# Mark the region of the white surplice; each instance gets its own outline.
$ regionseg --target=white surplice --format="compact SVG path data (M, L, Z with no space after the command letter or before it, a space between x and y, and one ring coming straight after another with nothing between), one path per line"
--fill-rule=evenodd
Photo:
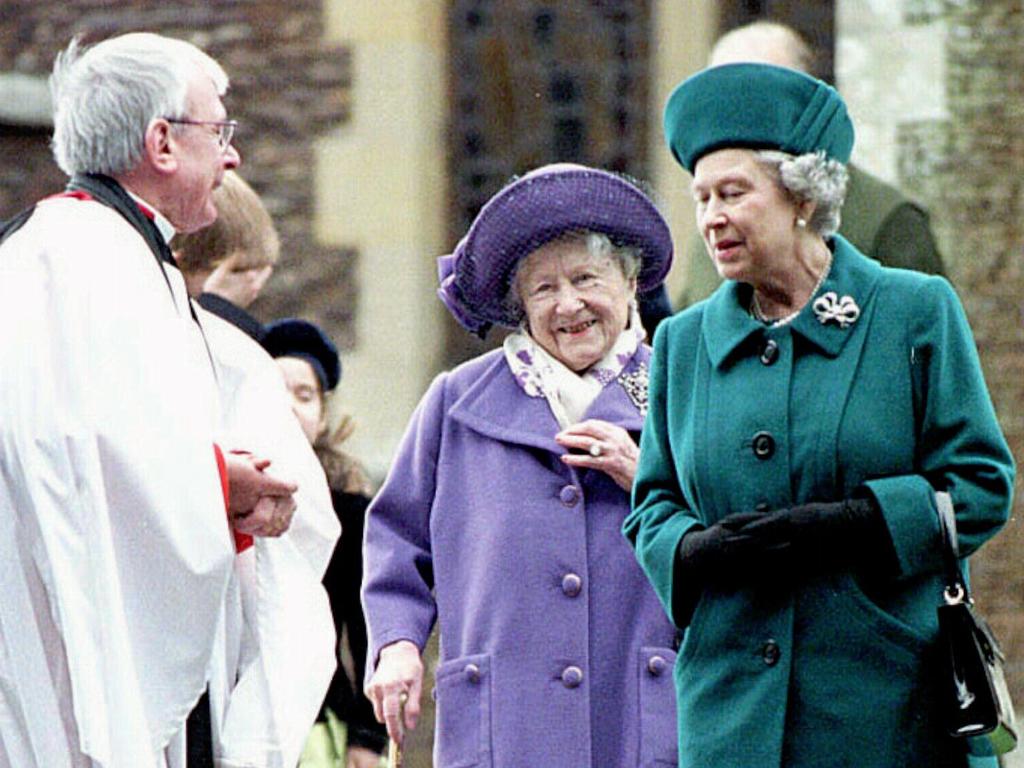
M222 405L224 435L220 443L230 448L243 448L272 461L267 471L298 483L297 507L290 529L279 538L255 538L255 544L237 556L211 670L210 691L216 762L219 768L293 768L320 708L335 667L335 631L329 603L321 581L340 532L324 473L290 406L290 398L277 365L258 344L234 326L215 315L198 310L216 365Z
M234 557L213 446L219 420L216 386L203 338L189 313L183 280L173 267L160 267L140 236L114 211L96 202L60 198L42 202L33 217L0 248L0 540L0 764L24 768L145 768L164 766L167 743L180 734L186 716L207 685L207 672Z

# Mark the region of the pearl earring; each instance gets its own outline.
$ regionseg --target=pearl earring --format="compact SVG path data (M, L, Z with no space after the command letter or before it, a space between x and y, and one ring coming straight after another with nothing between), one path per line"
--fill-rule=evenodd
M795 222L797 227L803 229L807 227L807 220L801 217L798 217Z

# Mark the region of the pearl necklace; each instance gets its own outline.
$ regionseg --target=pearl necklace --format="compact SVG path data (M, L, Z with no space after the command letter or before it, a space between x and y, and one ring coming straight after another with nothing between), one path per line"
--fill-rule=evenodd
M795 311L780 318L774 319L768 318L762 310L758 302L756 289L753 289L748 313L756 320L772 328L780 327L788 324L797 318L805 305L803 305ZM833 257L829 250L827 261L817 281L809 295L807 304L811 301L821 288L830 271Z

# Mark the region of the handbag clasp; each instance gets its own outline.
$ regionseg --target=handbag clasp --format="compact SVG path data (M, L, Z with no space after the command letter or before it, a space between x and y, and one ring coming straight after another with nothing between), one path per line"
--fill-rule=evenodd
M947 605L956 605L964 603L966 593L963 584L958 583L954 585L945 587L943 593L944 600Z

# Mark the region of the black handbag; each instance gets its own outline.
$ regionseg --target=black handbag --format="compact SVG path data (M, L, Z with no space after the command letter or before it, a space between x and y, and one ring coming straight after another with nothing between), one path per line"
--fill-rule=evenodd
M936 500L944 545L945 581L942 604L938 606L939 637L948 680L947 695L943 708L948 718L948 729L952 736L963 739L969 752L977 756L992 756L1006 753L1014 749L1017 743L1017 729L1013 707L1004 676L1004 656L989 626L976 610L961 569L952 501L948 493L936 493Z

